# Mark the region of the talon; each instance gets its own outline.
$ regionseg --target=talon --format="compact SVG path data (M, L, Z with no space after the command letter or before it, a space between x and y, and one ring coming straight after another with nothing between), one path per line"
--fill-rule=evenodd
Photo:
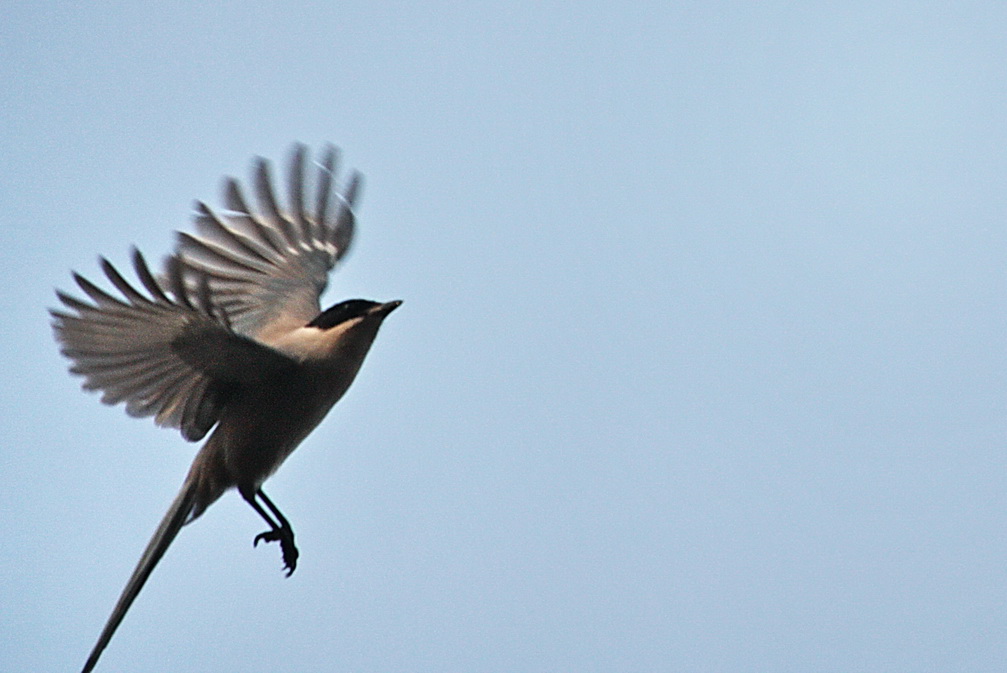
M288 540L281 540L281 550L285 568L287 568L286 577L290 577L296 568L299 552L293 542Z
M279 531L275 530L269 530L256 535L253 541L253 547L256 547L260 541L271 542L280 540L281 538Z
M253 547L256 547L261 540L267 543L278 541L281 547L281 554L286 572L286 576L290 577L296 568L299 552L293 541L293 530L280 528L265 531L255 536L253 540Z

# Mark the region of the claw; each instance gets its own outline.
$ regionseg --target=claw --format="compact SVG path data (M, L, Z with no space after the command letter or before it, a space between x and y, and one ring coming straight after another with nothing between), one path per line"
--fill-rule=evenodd
M290 577L296 568L297 560L299 556L299 552L292 542L288 544L286 541L281 541L281 550L285 568L287 568L286 577Z
M299 556L299 552L293 541L293 533L288 529L273 529L263 532L255 536L253 540L253 547L256 547L261 540L267 543L276 541L280 542L282 557L286 571L286 577L290 577L296 568L297 560Z
M256 535L253 541L253 547L256 547L260 541L271 542L280 540L280 535L278 530L269 530Z

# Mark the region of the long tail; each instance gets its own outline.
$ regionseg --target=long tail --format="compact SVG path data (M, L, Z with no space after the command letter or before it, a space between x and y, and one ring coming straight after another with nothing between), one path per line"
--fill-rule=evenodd
M149 542L118 600L83 668L81 673L89 673L95 666L101 654L111 639L117 628L153 570L186 521L192 509L196 491L196 481L188 478L168 510Z

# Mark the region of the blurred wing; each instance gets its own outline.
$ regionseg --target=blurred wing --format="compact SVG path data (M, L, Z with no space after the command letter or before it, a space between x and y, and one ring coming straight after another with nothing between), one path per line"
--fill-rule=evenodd
M64 354L73 361L71 372L84 376L84 389L103 391L102 402L109 404L124 402L131 416L154 416L159 425L180 428L184 437L192 442L203 437L218 419L221 407L237 387L297 366L293 361L268 347L233 333L228 324L226 315L213 305L206 280L199 282L196 293L186 290L181 267L175 258L170 258L164 287L156 281L139 251L134 250L133 258L136 274L151 296L147 297L127 282L107 260L102 259L103 270L111 283L122 293L126 301L112 296L77 274L73 276L92 304L57 291L57 296L69 311L52 310L54 331Z
M179 231L176 252L181 261L186 285L192 289L203 276L207 277L214 304L226 313L235 332L269 344L276 336L305 325L320 313L319 298L326 286L329 272L350 246L354 228L353 207L360 189L361 176L353 173L344 191L333 198L333 181L336 159L336 149L329 146L317 168L313 203L308 205L306 174L307 152L305 146L297 145L293 149L288 176L288 195L286 208L281 207L274 192L269 163L259 157L253 167L253 186L258 208L250 207L238 182L227 178L224 187L225 213L220 216L200 201L196 205L196 235Z

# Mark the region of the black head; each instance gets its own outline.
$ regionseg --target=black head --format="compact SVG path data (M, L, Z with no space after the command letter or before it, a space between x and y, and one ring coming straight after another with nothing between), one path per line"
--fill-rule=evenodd
M324 330L334 327L348 320L362 316L375 307L381 305L377 302L360 299L349 299L336 304L321 313L308 324L309 327L317 327Z
M402 302L396 301L383 304L378 302L360 299L350 299L338 303L321 313L308 324L309 327L315 327L325 330L332 328L349 320L367 315L375 315L383 318Z

